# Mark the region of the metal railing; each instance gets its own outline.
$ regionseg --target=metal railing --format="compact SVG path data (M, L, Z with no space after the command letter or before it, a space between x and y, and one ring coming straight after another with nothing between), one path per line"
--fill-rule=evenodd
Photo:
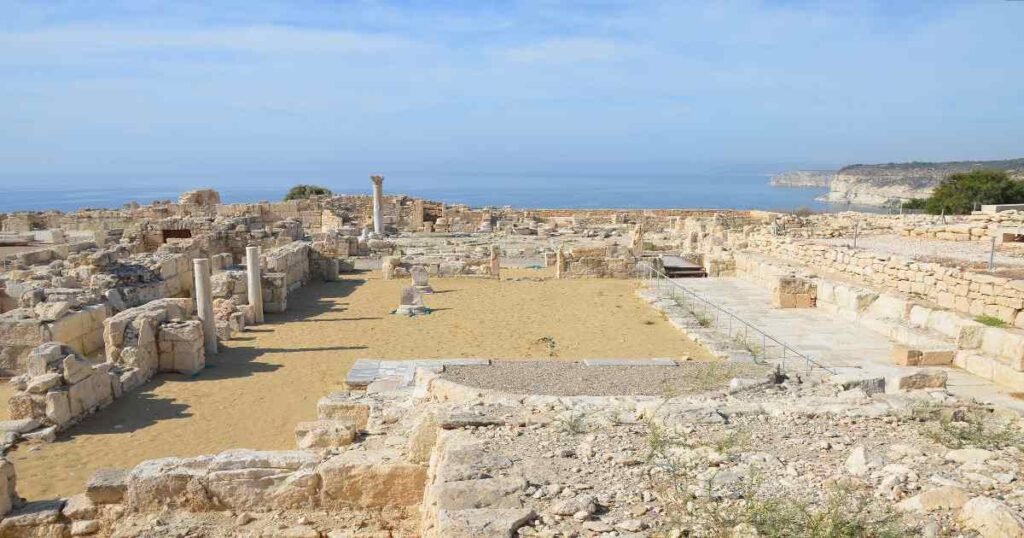
M690 313L701 327L714 328L726 334L729 338L751 354L756 362L778 361L780 367L784 370L796 363L802 362L807 371L818 368L834 374L836 370L824 365L782 341L774 337L733 313L707 300L666 275L647 262L638 264L639 276L648 282L650 288L659 292L667 291L669 296L680 306Z

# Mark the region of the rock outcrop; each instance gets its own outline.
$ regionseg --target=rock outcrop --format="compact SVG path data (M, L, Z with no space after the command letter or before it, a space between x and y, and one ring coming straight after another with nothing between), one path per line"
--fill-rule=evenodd
M867 165L858 164L845 167L837 172L824 199L829 202L879 206L894 200L906 200L916 198L926 198L941 181L953 173L967 172L979 169L992 169L1005 170L1015 179L1024 180L1024 158L999 161L965 161L938 163L928 163L920 162Z
M834 170L797 170L773 175L770 180L770 185L774 187L789 187L802 188L825 187L829 185L836 173Z

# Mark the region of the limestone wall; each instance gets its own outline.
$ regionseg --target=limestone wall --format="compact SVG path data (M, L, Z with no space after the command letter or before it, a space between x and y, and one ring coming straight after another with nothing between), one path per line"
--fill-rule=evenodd
M148 380L158 371L192 374L198 372L205 364L205 357L202 352L202 331L192 326L183 329L180 323L189 321L195 308L191 299L161 299L121 312L105 321L104 337L107 362L117 366L126 372L122 378L126 390L131 390ZM188 346L178 343L185 337L195 339L198 346ZM186 358L186 351L192 351L191 358ZM170 328L164 329L164 324L173 324Z
M430 276L441 277L496 277L489 258L451 257L446 258L409 256L403 257L389 256L382 258L381 268L384 279L403 278L411 278L411 269L416 266L421 266L425 268Z
M110 313L106 304L76 306L73 310L68 303L60 301L53 303L41 303L35 308L46 312L43 318L31 317L24 313L25 309L16 309L0 316L0 375L15 375L25 372L29 352L42 343L55 340L63 342L78 353L86 356L95 354L103 349L103 323Z
M633 256L626 248L618 246L602 248L579 248L555 257L556 273L557 278L637 278L642 272L642 264L653 264L660 269L660 258L641 258Z
M9 414L13 420L29 419L54 431L63 429L98 409L107 405L122 394L121 370L108 363L94 364L74 353L72 349L55 342L50 342L35 348L30 356L28 373L14 378L11 383L15 390L8 402Z
M887 336L905 347L925 354L933 364L953 364L981 377L1018 390L1024 390L1024 331L1014 328L989 327L975 321L971 315L946 309L898 291L876 286L869 288L816 275L812 268L789 264L749 253L736 253L736 275L770 288L795 274L814 283L817 307L865 326Z
M921 297L942 307L973 316L990 315L1016 327L1024 327L1024 280L1016 280L953 268L934 263L919 262L893 255L880 254L844 247L795 243L783 241L751 241L751 247L774 256L796 261L817 268L857 277L872 285Z

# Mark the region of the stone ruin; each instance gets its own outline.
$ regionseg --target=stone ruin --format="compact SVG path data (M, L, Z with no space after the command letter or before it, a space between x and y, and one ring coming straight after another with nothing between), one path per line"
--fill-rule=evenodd
M420 290L414 286L403 287L401 293L400 304L394 312L395 315L412 316L430 313L430 311L423 303L422 294Z
M415 266L410 269L410 273L412 280L412 286L422 294L429 294L433 293L433 289L429 286L429 274L426 268L422 266Z
M363 391L333 392L317 401L314 420L295 425L296 450L265 451L238 449L205 456L149 460L127 470L101 469L89 480L83 493L66 499L25 504L17 495L13 465L0 460L2 507L12 511L0 524L0 536L57 536L96 534L106 536L416 536L444 538L502 536L710 536L711 509L743 511L739 500L776 499L774 506L829 494L825 483L841 479L859 500L866 528L873 529L889 518L899 522L902 535L930 534L936 528L982 536L1016 536L1024 532L1020 497L1009 477L1022 463L1017 448L948 449L928 438L914 410L927 403L941 412L961 412L973 405L953 397L941 387L890 391L872 379L828 376L735 378L725 386L681 396L563 396L505 393L448 380L443 360L440 367L419 367L407 382L378 377ZM824 430L836 434L794 447L790 433L811 438ZM720 441L734 431L748 432L753 442ZM665 438L667 445L650 444L651 431ZM734 522L727 529L745 530L744 524ZM757 479L766 472L775 478L769 482ZM968 477L999 477L986 482Z

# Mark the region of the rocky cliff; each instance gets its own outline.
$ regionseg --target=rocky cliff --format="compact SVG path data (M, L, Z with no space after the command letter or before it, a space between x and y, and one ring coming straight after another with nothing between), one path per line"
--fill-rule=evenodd
M1014 179L1024 180L1024 158L998 161L966 161L935 163L918 162L866 165L858 164L845 167L838 171L830 184L830 191L823 197L824 201L862 205L884 205L893 200L920 198L926 198L943 179L954 173L965 172L978 169L998 169L1008 171Z
M799 170L773 175L770 180L770 185L776 187L794 187L798 188L819 187L824 187L828 186L836 171L832 170Z

